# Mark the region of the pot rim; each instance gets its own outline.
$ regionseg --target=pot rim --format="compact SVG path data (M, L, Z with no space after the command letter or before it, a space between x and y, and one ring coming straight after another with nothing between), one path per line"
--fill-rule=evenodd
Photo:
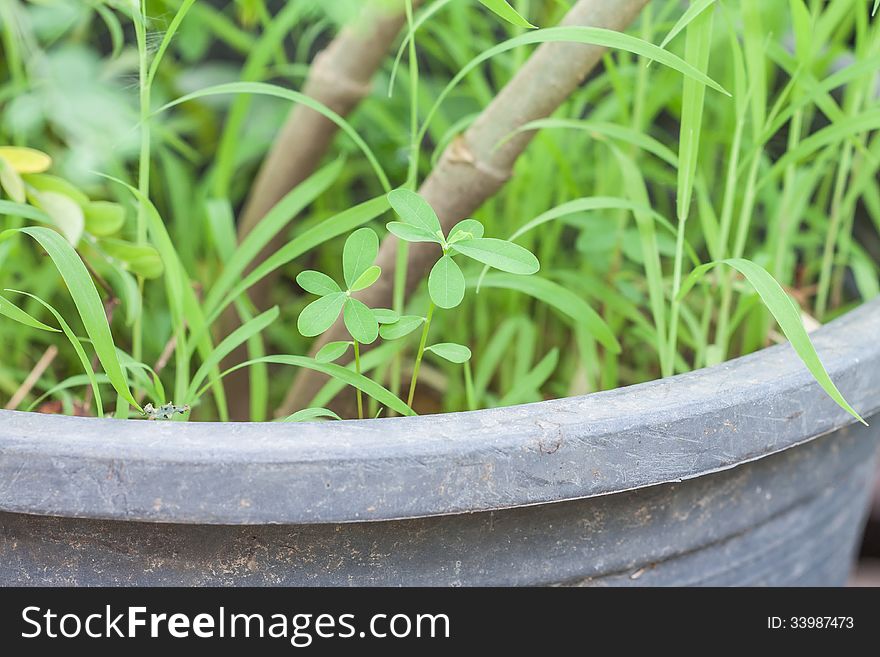
M851 424L853 419L828 398L787 343L694 372L604 392L497 409L404 418L314 423L170 423L71 417L0 410L0 510L17 513L157 522L220 524L332 523L399 519L494 510L605 495L694 478L748 463ZM867 418L880 409L880 298L839 317L811 335L825 367L851 404Z

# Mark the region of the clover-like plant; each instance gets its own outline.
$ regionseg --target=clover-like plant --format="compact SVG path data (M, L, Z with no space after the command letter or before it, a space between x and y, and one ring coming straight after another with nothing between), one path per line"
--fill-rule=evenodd
M298 330L304 337L315 337L327 331L342 313L345 326L351 337L352 341L337 341L326 344L316 355L318 362L330 362L341 358L347 351L349 346L353 346L356 372L361 375L360 354L360 344L372 344L379 336L379 324L397 320L397 314L385 309L372 309L351 295L355 292L367 289L375 283L381 274L381 268L373 264L378 253L379 241L375 231L369 228L361 228L352 233L346 240L343 251L343 274L345 289L329 276L314 270L303 271L296 278L297 283L306 291L319 297L303 310L297 321ZM359 418L363 419L363 407L362 392L357 388L356 392Z
M405 315L389 320L380 329L381 338L388 340L403 338L422 326L422 333L413 369L407 404L412 406L421 363L425 352L430 352L453 363L466 364L471 358L469 347L453 343L426 344L435 308L452 309L460 305L464 298L466 286L464 274L454 257L463 256L508 273L524 275L535 274L540 268L538 260L530 251L507 240L484 237L484 227L478 220L470 219L461 220L445 236L437 215L429 203L416 193L405 189L397 189L388 194L389 202L401 221L388 222L387 230L405 242L425 242L438 244L442 253L432 268L428 279L429 305L425 316Z

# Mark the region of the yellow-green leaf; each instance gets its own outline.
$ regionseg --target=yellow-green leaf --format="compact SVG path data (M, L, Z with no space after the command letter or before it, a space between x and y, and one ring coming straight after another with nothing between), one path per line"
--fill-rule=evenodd
M6 146L0 148L0 158L5 159L19 174L30 174L41 173L47 170L51 167L52 161L51 157L45 153L35 149L24 147L14 147Z

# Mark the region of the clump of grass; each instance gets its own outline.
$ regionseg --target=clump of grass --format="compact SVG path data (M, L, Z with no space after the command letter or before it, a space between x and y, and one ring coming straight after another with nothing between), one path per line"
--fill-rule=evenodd
M554 27L565 9L556 3L461 2L399 3L407 22L396 55L384 64L377 89L350 119L296 90L315 48L337 27L312 1L293 0L274 15L259 1L244 15L187 0L91 3L60 0L75 18L69 26L18 0L8 0L0 11L4 64L0 74L0 290L0 319L0 397L34 409L51 397L101 416L115 394L115 417L142 417L141 408L188 409L172 418L229 419L223 376L249 367L251 418L261 420L280 404L298 367L325 373L329 383L285 420L298 421L343 418L333 400L347 386L359 417L505 405L606 389L708 366L787 338L827 394L859 420L821 364L806 331L879 294L880 226L880 109L877 91L880 29L870 7L856 8L847 0L824 2L652 2L627 34L587 27ZM436 157L511 78L535 44L561 41L607 46L602 65L552 117L522 127L536 137L504 189L445 235L433 211L415 191ZM233 222L259 162L291 102L305 105L340 127L326 165L289 193L239 244ZM102 176L90 175L80 165L95 148L62 106L43 103L48 65L62 48L67 59L103 66L117 93L99 98L100 112L128 117L138 148L102 153ZM425 282L406 295L407 261L416 243L433 243L437 257ZM279 270L284 277L267 308L256 308L246 292ZM308 358L309 343L341 316L352 339L330 343ZM390 309L368 308L352 295L374 284L392 288ZM399 237L395 270L379 272L372 262L387 234ZM221 319L231 308L241 320L239 328L224 335ZM261 253L280 235L286 245L265 257ZM243 349L248 356L223 372L225 361Z

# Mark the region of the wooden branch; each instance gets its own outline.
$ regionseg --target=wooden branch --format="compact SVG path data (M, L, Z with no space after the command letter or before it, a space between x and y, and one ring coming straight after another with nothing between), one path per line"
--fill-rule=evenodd
M328 47L315 57L302 92L321 102L343 117L348 116L370 92L372 80L406 21L403 0L390 5L387 1L367 8L355 23L344 28ZM239 240L245 237L282 198L316 170L338 131L338 125L304 105L297 105L292 111L261 167L241 214L239 225ZM276 278L269 276L251 288L249 294L258 307L263 308ZM284 235L279 235L250 266L252 270L285 243Z
M547 43L540 46L521 69L466 132L447 148L437 166L418 191L435 209L445 230L449 230L456 222L469 216L500 189L511 175L514 163L535 134L522 132L496 149L500 142L528 122L549 116L569 97L601 59L605 49L597 46L569 43ZM560 24L599 27L621 31L633 21L649 0L579 0ZM376 264L386 273L375 285L357 296L371 307L390 307L397 239L390 235L383 241ZM278 413L287 414L309 402L326 381L326 376L302 369ZM421 282L438 256L436 244L410 244L407 280L408 292ZM330 341L345 339L345 330L341 320L315 342L312 353Z

